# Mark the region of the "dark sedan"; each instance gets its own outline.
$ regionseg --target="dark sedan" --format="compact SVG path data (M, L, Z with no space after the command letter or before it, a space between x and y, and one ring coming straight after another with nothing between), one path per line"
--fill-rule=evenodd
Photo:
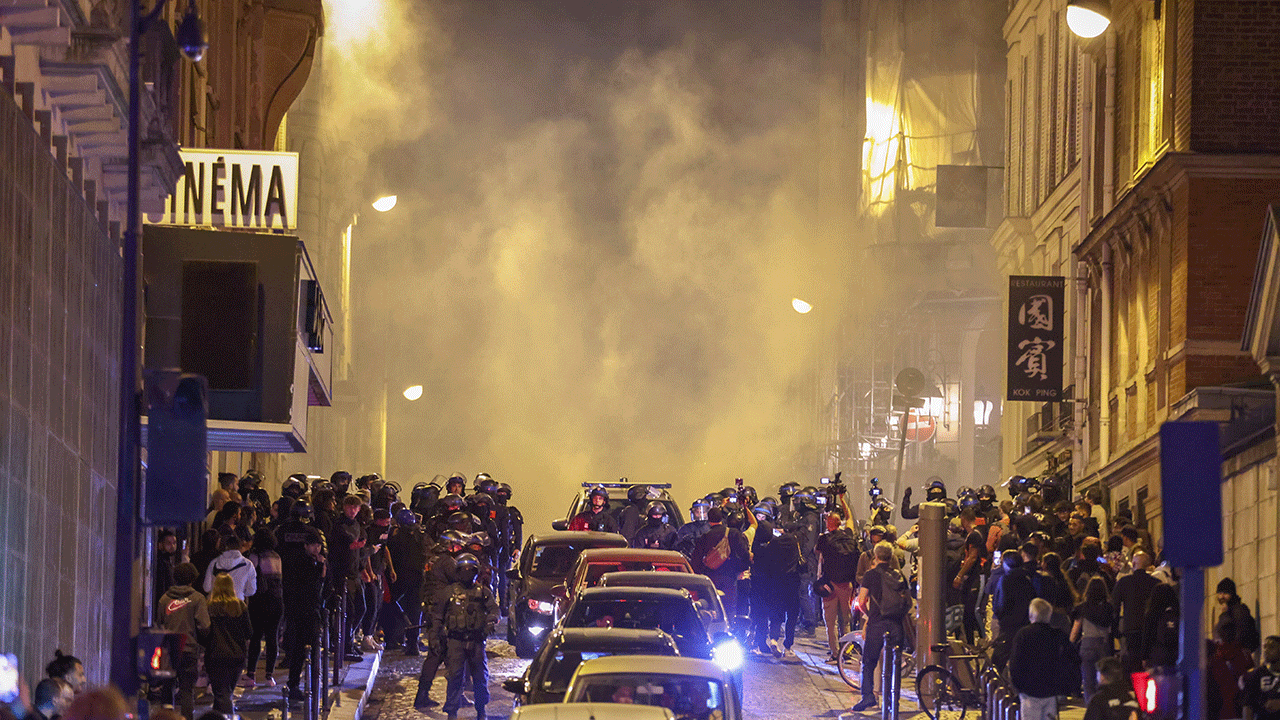
M554 631L521 677L504 681L504 689L514 694L516 706L534 704L563 702L564 695L575 670L584 661L608 655L677 655L678 651L673 638L659 630L607 628L567 628Z
M519 562L509 570L511 607L508 623L508 639L519 657L528 658L533 657L547 631L552 627L554 620L554 598L552 588L565 582L583 551L594 548L625 548L628 542L621 535L595 532L556 532L554 533L530 536L522 549Z

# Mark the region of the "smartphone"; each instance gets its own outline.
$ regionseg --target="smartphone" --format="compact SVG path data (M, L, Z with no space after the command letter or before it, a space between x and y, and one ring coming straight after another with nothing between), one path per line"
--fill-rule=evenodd
M827 477L822 477L820 480L820 484L825 485L827 485L831 483L831 478Z
M11 703L18 699L19 693L19 675L16 655L3 653L0 657L0 702Z

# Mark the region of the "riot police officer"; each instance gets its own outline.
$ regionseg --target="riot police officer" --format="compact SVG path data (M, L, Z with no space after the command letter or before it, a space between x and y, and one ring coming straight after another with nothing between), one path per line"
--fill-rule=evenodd
M407 508L398 511L395 516L396 524L387 541L387 546L395 573L395 579L390 584L391 608L389 615L391 621L386 629L386 649L392 649L399 646L403 640L405 654L411 656L419 654L419 626L421 622L422 608L421 592L426 564L425 537L413 511ZM412 626L409 630L404 629L406 625Z
M449 720L455 720L462 697L464 672L471 677L477 720L486 720L486 706L489 700L487 659L485 651L486 640L497 620L498 610L492 591L482 583L477 582L480 569L479 559L465 552L456 559L457 580L451 585L435 612L433 621L441 630L439 642L443 642L448 684L445 702L443 708Z
M698 539L711 528L707 518L710 505L705 499L697 499L690 506L690 521L682 525L677 531L676 549L683 553L687 557L692 558L693 549Z
M290 703L300 703L307 699L300 686L302 668L308 657L307 647L318 642L326 567L324 535L310 523L314 514L308 503L296 502L291 509L292 519L277 528L278 552L281 558L283 602L286 625L286 651L289 663L288 684L288 695Z
M587 497L588 507L581 512L574 518L569 527L570 530L587 530L601 532L619 533L618 523L608 509L609 495L607 489L600 485L595 485L589 492Z
M628 504L617 511L616 518L620 533L632 544L637 532L645 525L644 507L649 491L648 487L643 485L633 485L627 489Z
M667 508L661 501L653 500L647 506L645 512L646 524L637 531L631 543L631 547L669 550L674 549L677 538L677 532L667 521Z
M440 636L441 628L434 622L434 618L449 589L456 580L456 558L461 556L465 540L461 534L453 530L448 530L441 535L440 543L431 549L422 586L422 600L425 611L424 615L428 620L424 626L427 631L427 654L421 667L414 707L420 710L440 705L429 697L430 688L439 667L444 662L444 643Z
M819 607L821 599L812 593L813 578L817 567L816 554L816 543L822 528L821 518L816 500L813 493L807 489L802 489L793 496L792 502L797 534L805 564L805 568L801 575L800 594L800 626L803 633L809 635L816 627L821 616Z

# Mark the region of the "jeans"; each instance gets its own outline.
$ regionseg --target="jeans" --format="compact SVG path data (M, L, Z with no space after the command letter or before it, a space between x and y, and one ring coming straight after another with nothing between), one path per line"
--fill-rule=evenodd
M1081 639L1079 653L1081 662L1080 667L1083 693L1086 704L1096 693L1098 688L1096 664L1098 660L1111 655L1111 646L1109 638L1101 637L1086 637Z
M800 615L801 607L799 580L794 576L787 577L783 576L777 585L770 622L769 636L778 640L781 629L785 626L784 647L789 649L794 643L795 631Z
M864 634L864 648L862 658L862 679L860 691L864 699L871 699L875 697L874 688L875 684L874 680L876 667L879 663L886 638L891 646L902 647L902 619L877 619L868 621ZM899 668L886 666L883 672L897 672Z
M228 716L233 713L232 696L236 683L243 671L245 662L243 658L228 658L210 659L206 658L206 670L213 699L213 710Z
M853 595L853 589L851 581L843 583L832 583L833 592L822 600L824 621L830 653L834 657L839 655L839 638L848 632L852 621L851 607Z
M1058 714L1057 700L1056 696L1044 698L1038 698L1019 693L1020 713L1019 711L1020 720L1057 720Z
M383 594L382 579L379 574L373 581L361 584L364 596L364 613L360 626L363 633L366 637L373 637L376 631L377 625L378 613L381 607Z
M469 674L472 681L477 718L485 718L485 706L490 700L488 687L489 677L484 641L468 641L451 639L446 642L447 672L446 700L442 708L447 715L455 715L461 703L463 687L464 671Z

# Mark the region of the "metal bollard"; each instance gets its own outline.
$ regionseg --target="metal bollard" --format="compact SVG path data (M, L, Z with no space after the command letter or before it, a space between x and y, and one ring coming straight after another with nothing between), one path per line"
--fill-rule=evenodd
M883 720L898 720L898 705L900 689L900 648L891 642L890 633L886 632L884 636L881 657L882 676L881 681L881 695L882 701L881 710Z
M322 700L327 694L327 675L324 662L323 631L318 632L310 646L307 664L308 691L307 704L307 720L319 720Z
M1012 691L1007 688L1004 692L1005 700L1005 711L1001 720L1017 720L1019 716L1018 696Z

